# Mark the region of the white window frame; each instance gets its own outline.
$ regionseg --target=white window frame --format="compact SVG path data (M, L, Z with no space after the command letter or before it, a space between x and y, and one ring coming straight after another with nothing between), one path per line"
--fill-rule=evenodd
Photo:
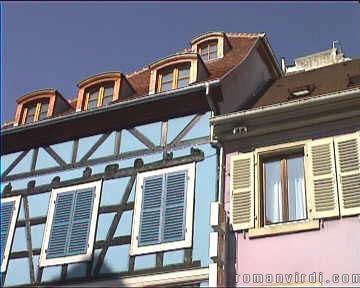
M195 163L188 164L162 169L140 173L137 175L136 186L136 190L134 210L132 227L131 244L129 253L131 256L136 255L152 253L161 251L178 249L192 247L193 214L195 189ZM139 246L139 240L141 211L143 194L142 187L144 178L186 170L187 170L188 183L187 183L185 215L185 239L180 241L176 241L157 244L143 246Z
M65 187L52 189L46 224L45 229L41 251L39 261L39 266L42 267L69 263L90 261L92 257L93 248L94 244L98 213L101 192L102 186L102 180L98 180L93 182ZM88 246L86 254L68 256L46 259L46 252L48 248L51 229L52 224L54 215L56 198L59 193L62 193L77 190L86 189L89 188L95 188L95 194L92 214L89 233Z
M4 251L3 260L3 261L1 265L1 272L5 272L7 268L9 257L14 235L16 223L18 217L21 198L21 195L16 196L3 198L1 200L2 204L3 203L15 201L14 210L11 221Z

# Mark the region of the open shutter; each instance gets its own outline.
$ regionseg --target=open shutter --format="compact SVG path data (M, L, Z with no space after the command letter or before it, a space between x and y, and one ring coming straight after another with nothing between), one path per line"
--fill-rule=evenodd
M313 218L317 219L330 217L334 217L339 215L337 188L335 166L335 161L333 143L332 137L323 139L312 141L307 144L307 154L310 166L308 193L311 199L311 213Z
M342 216L349 215L360 214L360 139L359 134L352 134L341 136L334 138L335 144L335 150L337 169L338 185L339 189L340 211Z
M254 206L255 202L254 181L254 157L253 153L246 153L231 157L230 164L230 179L231 201L230 216L231 214L231 222L234 230L238 230L252 228L254 227Z
M145 178L143 184L143 197L140 224L139 246L149 245L156 244L160 242L160 228L161 212L164 176L162 175L160 176Z
M3 261L5 249L7 242L8 237L14 211L15 207L15 201L7 201L9 202L1 203L1 264Z
M68 255L86 254L88 246L88 239L92 215L94 198L95 194L95 188L91 189L78 190L76 193L74 205L74 209L70 231L68 250Z
M166 184L164 222L163 241L166 242L184 240L185 238L185 198L187 177L187 173L184 171L181 172L168 174L166 176Z
M75 195L75 190L74 192L70 192L58 194L55 205L55 212L54 217L52 222L50 235L46 258L48 259L51 258L62 257L66 256L66 250L71 219L72 213L73 202Z

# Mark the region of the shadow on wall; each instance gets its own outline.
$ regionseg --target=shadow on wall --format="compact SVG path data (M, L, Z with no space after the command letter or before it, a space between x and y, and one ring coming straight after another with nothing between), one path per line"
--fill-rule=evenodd
M227 245L227 252L226 259L227 257L226 276L227 281L226 285L230 287L236 287L236 269L237 249L237 245L235 234L236 233L232 232L228 234Z

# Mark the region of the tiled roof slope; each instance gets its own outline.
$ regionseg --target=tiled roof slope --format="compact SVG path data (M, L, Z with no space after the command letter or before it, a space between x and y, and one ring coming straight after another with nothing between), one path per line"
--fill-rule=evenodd
M271 105L285 102L295 99L290 97L290 92L308 85L313 87L311 94L306 96L316 96L338 91L346 90L352 88L349 84L349 78L360 74L360 59L355 59L350 61L339 63L314 70L291 75L285 77L279 78L265 91L251 107L255 108L258 107Z
M247 54L251 49L257 39L263 35L261 34L234 33L226 34L230 42L232 49L225 54L223 58L212 61L205 63L207 68L209 72L209 77L204 81L219 79L243 60ZM148 95L150 75L150 71L148 67L147 67L139 71L126 75L127 79L130 83L136 92L132 97L140 97Z

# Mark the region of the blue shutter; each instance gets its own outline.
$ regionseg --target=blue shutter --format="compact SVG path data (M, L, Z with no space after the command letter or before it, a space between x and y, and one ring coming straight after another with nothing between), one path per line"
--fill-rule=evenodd
M69 239L68 251L67 255L85 254L88 247L88 239L93 208L93 201L95 193L94 189L86 189L82 190L78 190L76 193L76 196L74 204L74 209L72 220L72 224L70 230L70 235Z
M145 178L143 184L143 195L140 225L139 246L149 245L152 244L156 244L160 242L160 231L161 211L163 188L163 175L160 176Z
M53 258L66 256L66 248L67 244L68 232L70 227L71 221L73 202L75 195L75 191L71 192L62 193L58 194L55 205L55 210L50 233L49 243L47 251L47 258Z
M187 174L185 170L180 172L172 173L166 175L166 190L165 201L164 222L163 241L166 242L184 240L185 236L185 218L185 196L186 190Z
M11 201L7 202L1 203L1 263L3 260L4 252L6 245L8 237L10 226L12 219L15 206L15 201Z

